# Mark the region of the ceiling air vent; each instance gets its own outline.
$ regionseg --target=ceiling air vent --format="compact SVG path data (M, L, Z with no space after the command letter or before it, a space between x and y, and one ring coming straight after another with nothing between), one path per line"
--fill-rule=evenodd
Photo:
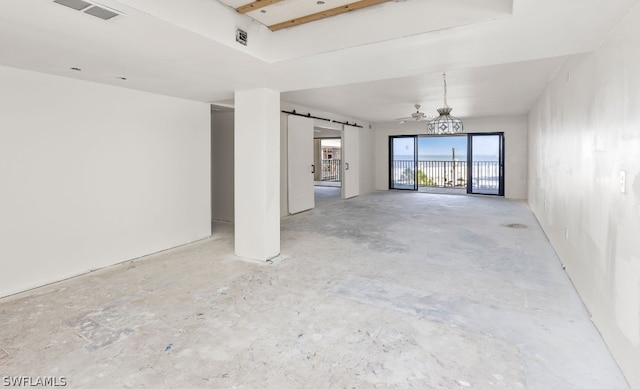
M81 0L54 0L54 3L57 3L71 8L79 11L84 9L90 6L92 4Z
M108 20L116 16L121 15L117 10L107 9L107 7L97 5L93 3L80 0L54 0L54 2L85 13L99 18L104 20Z
M236 41L241 44L245 46L247 46L247 42L248 38L247 32L240 29L237 29L236 32Z
M118 16L118 13L113 12L104 8L102 8L98 6L94 6L90 8L84 11L84 12L93 16L95 16L104 20L108 20L116 16Z

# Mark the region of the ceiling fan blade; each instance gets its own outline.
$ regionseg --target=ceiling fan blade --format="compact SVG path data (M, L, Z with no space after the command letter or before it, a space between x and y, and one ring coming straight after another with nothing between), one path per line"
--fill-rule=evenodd
M420 109L421 105L417 104L413 106L415 107L417 111L411 114L411 116L396 119L394 120L403 122L410 121L417 121L430 120L436 117L432 115L428 115L423 112L420 111Z

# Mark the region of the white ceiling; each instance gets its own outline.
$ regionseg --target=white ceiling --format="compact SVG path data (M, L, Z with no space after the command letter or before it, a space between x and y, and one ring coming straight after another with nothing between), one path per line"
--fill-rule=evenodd
M273 32L260 23L215 0L99 0L100 4L116 9L125 15L105 21L46 0L3 0L0 15L0 64L96 82L207 102L230 100L236 90L265 87L282 91L284 100L373 122L389 121L410 115L416 102L422 105L421 111L430 114L442 105L442 72L447 71L449 103L457 117L525 114L567 55L591 51L597 48L604 36L638 0L513 0L432 0L393 1L311 23ZM235 42L236 26L249 32L249 45L245 47Z
M452 116L461 117L473 117L527 114L530 108L563 61L563 56L545 59L453 70L447 73L447 101L449 106L453 108ZM438 116L436 109L443 106L443 78L441 73L430 73L413 76L283 93L282 99L318 108L324 111L348 114L374 122L384 122L396 118L405 117L416 111L414 104L421 104L420 111L427 115Z

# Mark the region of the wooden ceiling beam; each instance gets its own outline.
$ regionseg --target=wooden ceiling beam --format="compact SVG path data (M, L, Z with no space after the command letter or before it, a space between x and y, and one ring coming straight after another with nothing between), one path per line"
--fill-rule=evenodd
M236 11L243 14L255 10L268 6L272 4L277 3L284 0L257 0L253 2L236 8Z
M345 5L301 17L272 25L267 27L272 31L276 31L282 29L315 21L337 15L355 10L364 8L386 2L392 0L362 0Z

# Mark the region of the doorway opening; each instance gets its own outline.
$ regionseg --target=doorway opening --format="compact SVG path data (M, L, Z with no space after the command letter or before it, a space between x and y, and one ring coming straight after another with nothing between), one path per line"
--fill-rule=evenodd
M319 169L316 169L314 175L314 184L317 186L323 186L340 187L342 182L342 143L341 138L316 138L314 141L314 158Z
M418 144L417 175L418 188L419 192L438 193L463 194L467 192L467 135L457 136L418 136L417 140Z
M342 141L341 137L325 137L314 139L314 160L316 168L314 174L314 193L316 205L320 205L336 201L341 199L342 189ZM333 131L339 136L341 135L339 131Z
M359 128L354 125L347 125L326 119L314 118L295 113L289 113L286 120L287 132L287 206L289 215L315 208L316 200L320 203L349 198L358 196L360 192L359 175Z

